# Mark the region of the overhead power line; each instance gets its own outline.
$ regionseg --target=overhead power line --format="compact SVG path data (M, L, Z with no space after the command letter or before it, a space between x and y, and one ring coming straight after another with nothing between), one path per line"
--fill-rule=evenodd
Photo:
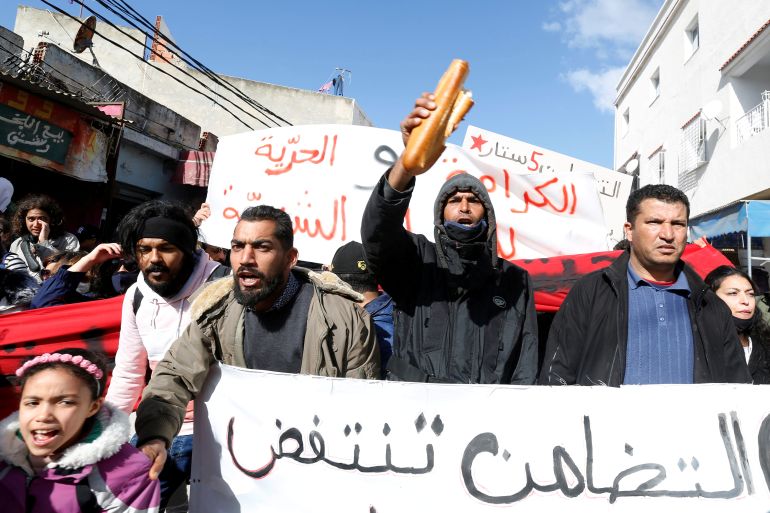
M249 129L253 131L253 127L244 121L236 114L211 96L185 82L163 69L153 65L150 63L146 63L154 69L164 74L185 87L195 92L208 99L220 107ZM100 32L94 29L94 34L98 35L108 42L125 51L138 60L146 62L142 57L136 55L124 46L106 36ZM45 4L56 10L58 12L80 23L80 20L47 0L40 0ZM239 107L239 109L255 119L265 126L269 128L268 124ZM202 83L195 77L187 73L187 76L198 82L211 91L209 87ZM109 20L103 20L107 23L113 26ZM104 19L102 16L97 14L100 18ZM87 7L85 8L93 12Z
M3 68L13 58L22 61L13 65L34 84L34 80L45 80L58 91L61 91L78 96L84 101L111 102L117 99L105 96L103 92L95 89L91 86L86 85L59 69L49 63L42 61L39 64L50 69L58 75L64 78L69 82L81 88L79 92L73 93L66 88L62 89L62 84L57 84L47 76L39 77L35 77L34 67L39 63L29 64L23 59L11 55L3 64ZM124 110L129 113L135 115L137 119L142 118L151 123L159 126L169 131L174 131L174 128L154 120L148 118L144 115L130 109L126 103ZM0 34L0 39L19 49L24 53L29 54L31 53L22 46ZM136 126L131 126L132 130L138 131L147 135L153 135ZM90 98L85 98L82 91L87 91L93 96ZM45 74L45 70L41 70L41 73ZM110 91L114 92L114 88Z
M287 124L292 125L289 121L280 116L247 95L242 91L225 80L222 80L220 76L195 58L176 43L164 38L168 42L168 46L176 49L179 57L182 61L209 77L213 81L231 92L247 103L253 106L262 112ZM156 28L150 21L139 13L124 0L95 0L101 5L118 16L131 26L143 32L148 38L153 39ZM151 33L146 33L143 29L127 18L125 17L128 16L146 28ZM121 12L115 11L110 5L113 6ZM83 0L75 0L81 3Z

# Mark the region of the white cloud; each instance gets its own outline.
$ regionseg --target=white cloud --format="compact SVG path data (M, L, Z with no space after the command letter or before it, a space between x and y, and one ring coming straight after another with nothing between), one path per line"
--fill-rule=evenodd
M662 3L662 0L566 0L560 4L561 13L565 18L562 23L565 28L568 44L573 47L584 48L594 48L605 54L622 55L634 50L643 38Z
M626 67L614 67L597 73L585 68L569 71L565 77L567 81L576 92L588 91L592 94L594 106L602 112L613 112L616 93L616 86L620 78Z
M557 32L561 31L562 27L560 23L558 22L547 22L542 24L542 29L547 32Z
M576 92L588 91L593 97L593 102L597 109L603 112L614 112L614 102L617 84L628 62L649 28L664 0L562 0L553 12L552 19L542 25L543 31L556 32L552 28L558 25L564 41L569 48L590 50L594 57L602 65L583 67L567 71L563 77Z

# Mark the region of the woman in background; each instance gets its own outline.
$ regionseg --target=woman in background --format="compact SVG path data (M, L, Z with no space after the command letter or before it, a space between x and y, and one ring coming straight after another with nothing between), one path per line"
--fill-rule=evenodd
M719 266L707 275L705 282L730 308L740 341L745 353L747 362L754 384L770 384L770 326L766 323L757 309L755 295L758 288L751 278L743 271L729 266Z
M46 195L31 195L24 198L19 204L14 219L13 231L20 235L11 245L10 250L25 261L30 273L36 280L41 281L40 272L43 268L42 262L45 257L57 251L79 251L79 242L76 236L63 230L62 226L63 220L62 209L54 199Z

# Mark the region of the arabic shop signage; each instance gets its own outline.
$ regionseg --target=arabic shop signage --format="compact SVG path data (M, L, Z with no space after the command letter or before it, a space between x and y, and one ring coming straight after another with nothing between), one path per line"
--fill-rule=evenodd
M59 103L31 93L5 82L0 82L0 154L29 163L38 167L68 175L81 180L104 183L107 179L106 164L109 136L105 132L92 127L93 119Z
M336 125L312 125L275 128L228 136L220 139L209 181L207 200L213 214L200 226L206 241L227 248L240 212L251 206L265 204L284 209L292 218L296 244L304 261L329 262L338 247L352 240L359 240L360 225L364 208L377 182L403 149L401 134L396 131L368 127ZM588 253L607 250L606 231L601 205L592 173L579 171L545 175L511 173L493 163L474 158L473 152L450 144L430 171L419 176L405 220L405 228L432 240L434 231L434 200L442 185L449 177L466 172L478 177L487 189L495 209L497 225L498 255L507 259L541 258L559 255Z
M64 164L72 138L72 134L64 129L50 124L43 120L0 103L0 145L5 146L31 154L57 163Z
M523 512L564 511L593 513L598 511L767 512L770 504L770 409L767 386L721 385L606 387L512 387L481 385L447 385L347 380L254 371L216 365L196 403L191 512L265 511L363 512L437 511L480 512L507 509Z

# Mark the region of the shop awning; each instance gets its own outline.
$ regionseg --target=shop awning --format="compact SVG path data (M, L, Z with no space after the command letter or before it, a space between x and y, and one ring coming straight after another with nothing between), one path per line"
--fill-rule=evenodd
M211 167L215 156L215 152L185 150L180 152L180 155L173 181L175 183L207 187L208 185Z
M770 237L770 201L758 200L740 201L723 207L715 211L697 217L690 222L691 238L696 239L703 236L710 238L730 233L741 232L748 232L751 237Z

